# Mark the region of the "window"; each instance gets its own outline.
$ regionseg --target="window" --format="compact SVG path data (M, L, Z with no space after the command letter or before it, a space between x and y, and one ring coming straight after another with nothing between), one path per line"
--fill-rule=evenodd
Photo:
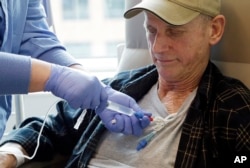
M57 35L59 39L66 47L69 52L76 58L81 60L83 64L88 63L87 67L91 67L91 70L97 72L111 71L115 72L117 65L117 51L116 47L119 43L123 43L125 40L125 20L123 16L125 0L50 0L54 24L54 28ZM104 62L110 65L107 67L102 68ZM91 59L96 61L91 65ZM98 69L92 69L96 67L98 61ZM110 59L110 63L106 62Z
M111 57L116 57L117 55L117 49L116 51L117 47L117 44L123 43L121 42L113 41L115 42L107 42L106 45L106 52L109 53L110 58Z
M109 18L118 18L122 16L124 11L125 6L124 1L125 0L105 0L106 4L105 2L105 16Z
M89 14L88 7L88 0L63 0L62 6L63 12L63 17L65 20L70 19L84 19L88 18Z
M84 43L85 42L81 43L66 43L64 44L67 49L67 51L71 54L76 58L80 59L84 58L84 56L86 57L91 55L91 53L90 44L88 43Z

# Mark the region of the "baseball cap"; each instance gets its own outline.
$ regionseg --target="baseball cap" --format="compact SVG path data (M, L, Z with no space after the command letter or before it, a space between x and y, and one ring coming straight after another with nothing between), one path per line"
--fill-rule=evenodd
M220 13L221 0L220 2L220 0L142 0L142 2L141 2L130 9L129 9L124 13L124 17L128 19L135 16L136 15L143 11L148 11L156 15L165 21L171 24L176 25L181 25L185 24L189 22L199 15L201 13L209 16L214 17Z

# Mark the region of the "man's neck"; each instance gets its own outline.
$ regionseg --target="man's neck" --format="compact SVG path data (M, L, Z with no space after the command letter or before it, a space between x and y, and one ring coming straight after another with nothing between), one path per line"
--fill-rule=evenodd
M196 88L197 88L199 81L199 79L193 80L188 81L190 82L167 82L163 80L159 79L158 91L158 95L161 101L165 106L167 109L169 113L176 113L189 94Z

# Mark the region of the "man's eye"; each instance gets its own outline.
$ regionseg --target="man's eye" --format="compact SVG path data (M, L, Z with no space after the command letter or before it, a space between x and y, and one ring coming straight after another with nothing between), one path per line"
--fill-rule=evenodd
M183 31L178 30L174 29L176 30L171 29L167 31L167 34L170 36L178 36L182 35Z
M147 32L151 34L155 34L156 33L156 29L152 28L153 27L148 27L147 30Z

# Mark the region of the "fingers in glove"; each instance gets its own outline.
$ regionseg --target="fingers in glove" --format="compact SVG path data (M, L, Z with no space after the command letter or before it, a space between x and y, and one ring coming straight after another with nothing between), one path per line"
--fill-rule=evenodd
M120 133L124 131L125 124L124 119L121 115L114 115L116 116L107 123L107 127L110 131L118 133Z
M149 126L151 121L149 117L145 115L146 116L142 116L144 117L140 119L140 124L142 129L147 128L145 127Z
M135 116L132 116L131 119L132 127L133 131L133 135L138 136L139 136L143 133L143 129L142 129L141 125L140 121L141 123L141 119L139 119Z
M131 117L124 115L120 115L123 116L124 122L124 129L122 133L126 135L130 135L133 134L133 128L132 117Z
M103 88L101 92L100 102L95 106L96 110L96 113L99 114L101 113L99 112L102 112L107 106L107 102L108 96L104 88Z

